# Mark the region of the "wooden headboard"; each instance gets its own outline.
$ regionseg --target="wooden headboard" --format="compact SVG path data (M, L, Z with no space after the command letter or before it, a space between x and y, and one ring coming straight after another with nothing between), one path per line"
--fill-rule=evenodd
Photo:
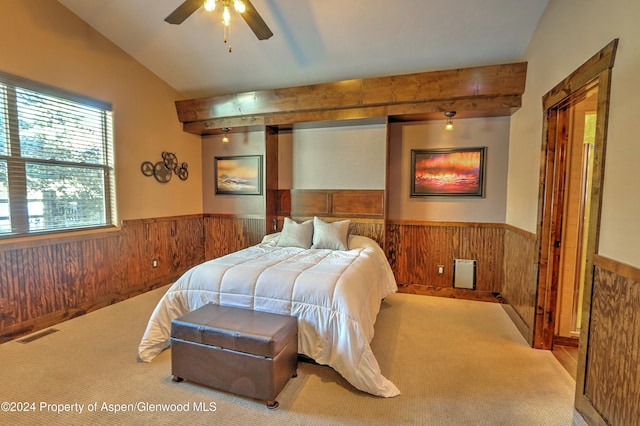
M299 221L308 219L317 216L327 221L350 219L350 233L366 236L376 241L380 246L384 248L384 217L385 195L384 190L357 190L291 189L291 190L278 190L278 229L281 229L283 219L287 216Z

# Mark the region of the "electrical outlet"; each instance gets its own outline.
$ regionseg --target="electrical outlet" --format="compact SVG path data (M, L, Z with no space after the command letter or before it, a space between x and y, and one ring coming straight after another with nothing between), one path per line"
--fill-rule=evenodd
M444 274L444 265L438 265L438 274L440 275Z
M158 266L158 261L157 259L153 259L152 262L152 267L155 268Z

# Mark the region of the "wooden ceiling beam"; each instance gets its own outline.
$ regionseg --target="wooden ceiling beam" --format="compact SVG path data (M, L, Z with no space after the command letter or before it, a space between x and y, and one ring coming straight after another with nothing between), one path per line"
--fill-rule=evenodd
M449 110L456 110L463 118L465 110L471 116L509 115L520 106L526 78L527 63L508 64L352 80L330 83L260 91L180 101L176 102L177 113L185 131L201 135L217 133L221 127L279 126L302 122L379 117L387 116L401 120L420 119Z

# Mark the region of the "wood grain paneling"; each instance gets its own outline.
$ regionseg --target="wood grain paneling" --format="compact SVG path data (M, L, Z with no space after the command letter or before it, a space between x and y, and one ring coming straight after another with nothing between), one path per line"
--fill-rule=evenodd
M504 281L501 292L505 310L528 343L532 345L536 298L536 268L534 262L535 256L536 238L535 234L529 233L507 225L505 227L503 264L504 268Z
M14 244L5 242L0 248L0 342L41 329L71 318L144 292L170 282L187 269L203 260L202 216L198 215L173 218L125 221L120 231L88 236ZM158 259L158 268L152 268L152 259Z
M265 130L265 173L266 177L265 182L265 225L272 228L272 223L277 220L278 213L280 209L280 205L278 185L278 151L279 141L277 131L268 127ZM270 229L265 229L266 233Z
M291 195L290 190L277 190L278 216L289 216L291 211Z
M259 243L265 235L265 219L258 217L243 217L232 215L224 215L208 214L204 216L204 222L203 226L205 239L204 256L206 260L223 256L232 252L240 250Z
M503 281L503 269L502 264L504 227L499 224L467 223L439 223L435 222L409 223L392 222L386 226L387 255L399 285L401 292L424 294L433 293L433 288L453 288L453 259L468 259L477 260L476 279L476 293L488 295L499 294ZM438 274L438 265L444 265L444 274ZM459 289L452 289L462 297L465 293Z
M291 214L294 216L305 216L312 215L325 216L331 214L331 195L329 191L321 190L291 190Z
M382 218L384 214L384 190L362 190L360 191L339 191L332 194L332 213L340 216L351 215L377 217Z
M617 425L636 425L640 416L640 340L640 270L597 256L594 270L590 323L586 361L585 394L597 411L608 424Z
M384 190L310 190L292 189L290 192L290 211L292 216L314 216L366 218L377 218L382 219L384 216Z
M382 220L370 220L362 219L362 220L350 218L350 225L349 234L365 236L377 242L380 247L383 248L385 244L384 237L385 239L385 227Z
M206 260L222 256L260 242L265 234L265 219L261 217L242 217L231 215L200 215L183 217L126 221L120 231L82 238L71 238L36 244L17 244L12 248L5 245L0 250L0 341L5 341L43 328L169 283L191 267ZM350 233L369 237L385 248L385 238L389 238L387 253L401 292L494 301L503 287L503 246L514 252L523 245L519 241L503 243L505 228L498 224L468 223L392 223L385 226L384 220L351 217ZM478 259L477 290L452 289L452 261L456 258ZM437 275L438 264L445 264L445 275ZM151 268L151 259L158 259L159 267ZM338 217L325 217L328 221L346 219Z
M488 116L500 110L504 115L510 115L520 104L525 85L527 64L522 63L507 64L363 79L358 79L313 85L259 91L180 101L176 102L177 113L185 131L201 135L219 132L221 127L281 126L299 122L376 117L395 115L406 119L414 113L421 119L423 114L454 109L462 114L466 110L477 112L481 108Z

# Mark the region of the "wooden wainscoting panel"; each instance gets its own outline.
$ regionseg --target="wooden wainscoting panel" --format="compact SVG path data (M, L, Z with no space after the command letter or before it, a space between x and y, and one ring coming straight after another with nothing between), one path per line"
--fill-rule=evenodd
M380 247L384 249L384 244L385 228L383 220L361 220L350 218L350 226L349 233L353 235L359 235L367 237L377 242Z
M635 425L640 417L640 341L640 278L640 270L597 256L595 261L589 335L586 362L585 394L599 414L611 425ZM621 275L625 270L629 273Z
M401 292L425 294L431 294L435 288L453 288L453 259L466 259L477 260L476 275L476 292L483 292L487 295L500 293L503 281L503 270L502 265L504 228L499 224L467 223L448 223L428 222L410 223L395 222L387 224L387 255L399 285ZM438 265L444 265L444 274L438 274ZM461 296L464 292L454 288Z
M202 215L193 215L167 218L125 221L120 231L113 231L81 237L61 237L29 242L22 242L13 247L11 243L0 246L0 343L33 332L169 283L186 270L203 260ZM151 261L158 258L158 267L153 269Z
M18 262L15 258L18 254L17 250L0 251L0 280L0 330L16 322L20 322L22 318L20 308L23 304L23 299L24 295L21 296L19 286L21 271L17 266Z
M534 234L506 225L505 229L504 244L504 281L501 291L505 310L528 343L533 345L533 339L536 298L536 271L535 258L536 238Z
M261 217L245 217L230 215L207 214L204 218L205 250L204 258L208 260L222 256L251 246L260 243L265 234L265 219Z

